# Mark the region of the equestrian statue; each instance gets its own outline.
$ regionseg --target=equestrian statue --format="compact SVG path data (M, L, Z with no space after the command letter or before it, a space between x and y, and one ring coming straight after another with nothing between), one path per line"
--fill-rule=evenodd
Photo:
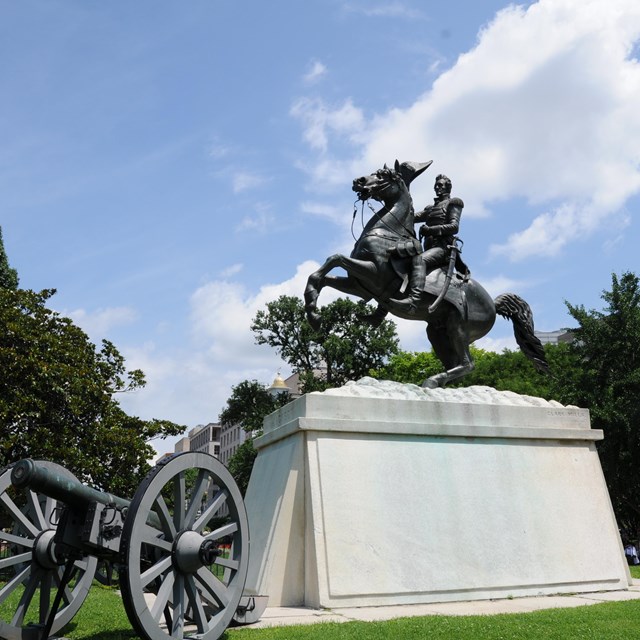
M444 174L436 177L434 204L415 214L409 189L411 182L431 165L431 161L424 163L396 162L393 169L385 166L372 174L354 179L352 189L363 203L372 199L382 204L366 224L349 257L339 254L331 255L320 268L309 276L305 292L305 308L308 321L314 329L320 330L321 322L317 307L317 299L323 287L327 286L368 301L374 299L379 305L372 314L360 317L362 321L377 327L389 312L398 317L427 322L427 339L446 370L425 380L421 386L429 388L440 387L471 372L475 366L468 346L491 331L497 314L512 320L516 342L539 372L549 372L542 344L534 334L532 311L526 301L512 293L502 294L494 300L480 284L472 278L460 255L462 243L457 236L463 204L460 199L451 197L451 182ZM329 275L336 266L345 269L347 276ZM419 232L424 241L424 246L416 235L414 227L416 222L423 222Z

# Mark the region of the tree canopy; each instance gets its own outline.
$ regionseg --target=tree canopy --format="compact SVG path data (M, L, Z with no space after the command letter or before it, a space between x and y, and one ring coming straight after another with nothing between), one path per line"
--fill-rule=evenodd
M604 291L601 296L605 303L603 310L587 310L581 305L566 304L571 315L578 323L571 349L579 364L571 375L561 381L562 401L590 409L592 427L604 430L604 439L597 446L619 525L636 538L640 535L640 415L640 285L638 276L626 271L619 277L613 273L611 291Z
M131 496L150 467L147 461L154 452L148 441L153 438L180 434L185 428L165 420L145 420L125 414L116 399L116 393L140 388L146 384L141 370L126 371L124 359L113 344L104 340L98 350L85 333L70 320L47 308L46 303L55 292L0 288L0 441L0 467L26 457L52 460L67 467L81 480L125 497Z
M557 399L558 378L567 376L567 371L572 371L575 365L575 359L566 344L546 345L545 352L551 371L551 375L544 375L536 371L522 352L506 349L500 354L471 346L471 352L476 367L472 373L451 384L452 387L463 387L475 385L489 386L501 391L512 391L516 393L552 399ZM427 378L443 370L442 365L433 352L407 352L401 351L392 356L386 366L374 373L374 377L419 385Z
M251 437L241 444L228 462L228 468L235 480L243 495L245 494L257 453L253 446L253 438L262 433L263 418L288 402L291 398L285 393L271 395L266 386L255 380L246 380L232 387L232 394L227 400L225 407L219 416L219 422L223 426L241 425L244 430L250 433Z
M272 396L266 386L255 380L245 380L232 387L231 396L227 399L225 407L219 416L219 421L222 426L241 425L246 432L258 433L262 431L264 417L289 401L289 397L283 393Z
M7 255L4 246L2 234L2 229L0 226L0 288L17 289L19 281L17 271L9 266Z
M383 366L389 357L398 351L398 341L395 324L385 319L379 327L374 328L362 322L359 317L373 312L373 308L361 301L356 302L346 299L339 299L319 309L323 330L319 332L313 330L307 321L302 300L291 296L281 296L277 300L267 303L266 310L258 311L250 327L255 335L257 344L266 344L274 348L300 377L303 392L340 386L351 380L358 379Z

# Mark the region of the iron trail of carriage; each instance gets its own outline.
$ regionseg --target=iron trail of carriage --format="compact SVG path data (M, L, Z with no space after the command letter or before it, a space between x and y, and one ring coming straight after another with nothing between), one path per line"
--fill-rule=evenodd
M361 201L374 200L382 204L366 224L349 257L339 254L331 255L320 268L309 276L305 293L305 307L308 320L315 329L321 329L321 319L317 309L318 295L327 286L368 301L375 300L379 306L373 314L361 319L375 326L381 322L387 313L403 318L426 322L427 337L445 370L425 380L422 386L431 388L442 386L471 372L474 367L469 345L487 334L493 327L497 313L513 321L516 341L523 352L540 372L548 371L544 350L534 331L532 311L525 300L512 293L502 294L494 300L481 285L467 274L454 273L455 260L451 259L447 267L439 267L427 274L419 286L419 296L414 304L408 304L409 293L406 287L412 262L411 247L420 247L414 229L415 213L408 185L432 163L400 163L396 160L394 168L384 167L368 176L353 180L353 189ZM329 274L335 268L345 269L347 276ZM448 249L453 252L457 248L453 246Z
M4 552L0 558L0 608L11 613L0 621L0 638L7 640L45 640L68 624L83 603L94 578L105 580L96 567L119 568L119 581L125 609L135 631L146 640L166 640L190 637L206 640L216 640L232 621L242 625L257 621L266 606L266 598L243 593L248 564L249 537L247 519L241 495L231 475L219 461L206 453L192 452L172 456L151 471L130 501L82 485L68 470L52 462L23 460L0 473L0 542Z

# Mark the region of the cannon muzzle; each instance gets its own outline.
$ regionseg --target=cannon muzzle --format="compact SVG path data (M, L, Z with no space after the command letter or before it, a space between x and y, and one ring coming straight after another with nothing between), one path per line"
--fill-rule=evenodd
M37 462L30 459L24 459L15 464L11 473L11 482L17 488L34 490L75 508L83 508L93 502L124 508L130 506L130 501L84 485L72 476L62 467L54 463L48 463Z

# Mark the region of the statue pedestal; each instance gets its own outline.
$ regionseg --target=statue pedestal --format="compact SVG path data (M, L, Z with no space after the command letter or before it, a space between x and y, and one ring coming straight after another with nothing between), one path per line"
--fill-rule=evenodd
M366 378L336 390L305 395L265 419L265 434L256 441L258 454L246 497L251 543L247 588L269 596L269 606L348 607L422 603L626 589L631 581L595 446L603 432L591 429L588 411L485 387L429 390Z

